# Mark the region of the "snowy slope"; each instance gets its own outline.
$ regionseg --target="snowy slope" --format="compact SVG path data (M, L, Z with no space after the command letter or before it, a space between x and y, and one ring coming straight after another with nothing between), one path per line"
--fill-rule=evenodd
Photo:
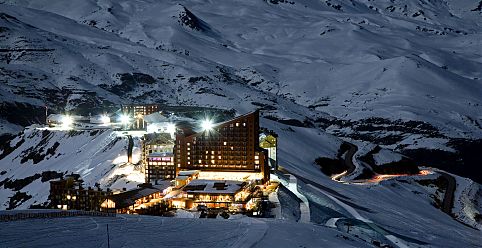
M108 187L119 189L136 187L137 184L144 182L144 175L139 171L134 170L133 165L124 165L127 161L126 150L128 141L120 137L115 132L108 130L78 131L55 131L27 129L21 134L10 141L7 146L14 149L4 149L1 156L0 169L0 203L2 209L11 208L23 209L28 208L33 204L42 204L47 201L49 193L49 180L59 178L63 175L74 173L80 174L86 187L93 187L98 182L103 189ZM25 192L28 196L15 201L9 198ZM134 162L138 161L140 152L135 150Z
M187 1L154 2L150 1L71 1L67 4L61 1L6 1L1 8L3 12L18 19L2 18L3 25L8 29L2 46L10 50L33 47L52 50L40 52L8 52L5 69L15 66L12 70L25 74L32 70L41 71L48 77L48 82L64 93L60 106L65 103L67 109L74 109L83 103L89 105L110 104L122 102L117 96L127 96L128 101L185 103L199 105L206 104L243 110L257 108L250 104L235 105L241 100L261 102L296 112L294 104L282 103L286 100L311 109L301 115L311 117L321 111L343 119L356 120L374 116L398 120L419 120L428 122L452 137L481 137L481 74L480 13L471 10L477 7L477 1L420 2L416 1L353 1L349 3L342 1L290 1L286 3L275 1L211 1L207 2ZM128 74L142 73L150 76L129 85ZM70 98L80 99L71 106L64 101ZM28 97L47 101L46 97L39 95ZM95 92L93 99L87 92Z

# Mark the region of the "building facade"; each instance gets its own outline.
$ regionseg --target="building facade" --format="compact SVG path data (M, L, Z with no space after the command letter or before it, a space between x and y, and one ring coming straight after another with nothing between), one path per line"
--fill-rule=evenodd
M145 176L145 182L157 184L159 180L174 180L176 176L176 171L174 161L174 155L173 151L174 147L174 141L169 133L153 133L151 134L147 134L143 137L142 144L141 162L142 160Z
M181 132L176 133L175 150L175 162L177 171L186 170L214 171L225 172L247 172L260 173L261 178L265 183L269 178L269 169L267 165L267 157L266 150L259 147L259 111L255 111L235 118L231 120L213 125L209 130L187 135Z
M132 122L128 128L131 129L135 129L137 130L142 129L146 129L147 125L144 119L144 116L152 114L159 111L159 105L155 104L146 104L144 105L122 105L121 110L123 114L129 116L129 118L132 118Z
M51 207L64 210L74 210L97 211L101 211L101 204L106 198L112 194L112 192L108 190L103 190L99 188L95 189L90 187L86 188L82 187L83 182L77 174L67 175L66 178L54 181L50 181L50 193L49 198Z

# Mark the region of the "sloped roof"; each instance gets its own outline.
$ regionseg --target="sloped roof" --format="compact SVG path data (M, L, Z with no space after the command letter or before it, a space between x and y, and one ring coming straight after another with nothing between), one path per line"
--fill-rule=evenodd
M117 194L109 196L108 199L110 199L115 202L116 209L120 209L128 207L133 205L134 204L136 200L141 198L152 194L161 192L171 184L168 182L164 185L157 185L137 188L132 190Z
M156 112L145 116L144 117L143 119L148 123L157 123L168 122L171 120L167 117L158 112Z

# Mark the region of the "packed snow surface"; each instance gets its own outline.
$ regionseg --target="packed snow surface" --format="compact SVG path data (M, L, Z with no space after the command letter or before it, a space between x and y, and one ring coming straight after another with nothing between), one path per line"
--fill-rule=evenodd
M318 247L322 246L331 247L371 247L354 237L329 228L310 224L242 218L234 220L179 218L169 218L150 216L119 215L115 217L77 217L46 219L34 219L1 223L0 228L0 236L2 240L1 247L107 247L107 224L109 229L110 247L216 247Z

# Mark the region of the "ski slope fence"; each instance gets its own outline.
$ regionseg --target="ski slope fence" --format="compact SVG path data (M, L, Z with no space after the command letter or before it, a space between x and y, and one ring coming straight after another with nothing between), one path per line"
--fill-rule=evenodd
M71 211L60 211L38 212L30 212L8 213L0 213L0 222L14 221L18 220L33 219L57 218L66 217L85 216L98 217L115 217L117 213L109 213L105 212L91 211L73 210Z

